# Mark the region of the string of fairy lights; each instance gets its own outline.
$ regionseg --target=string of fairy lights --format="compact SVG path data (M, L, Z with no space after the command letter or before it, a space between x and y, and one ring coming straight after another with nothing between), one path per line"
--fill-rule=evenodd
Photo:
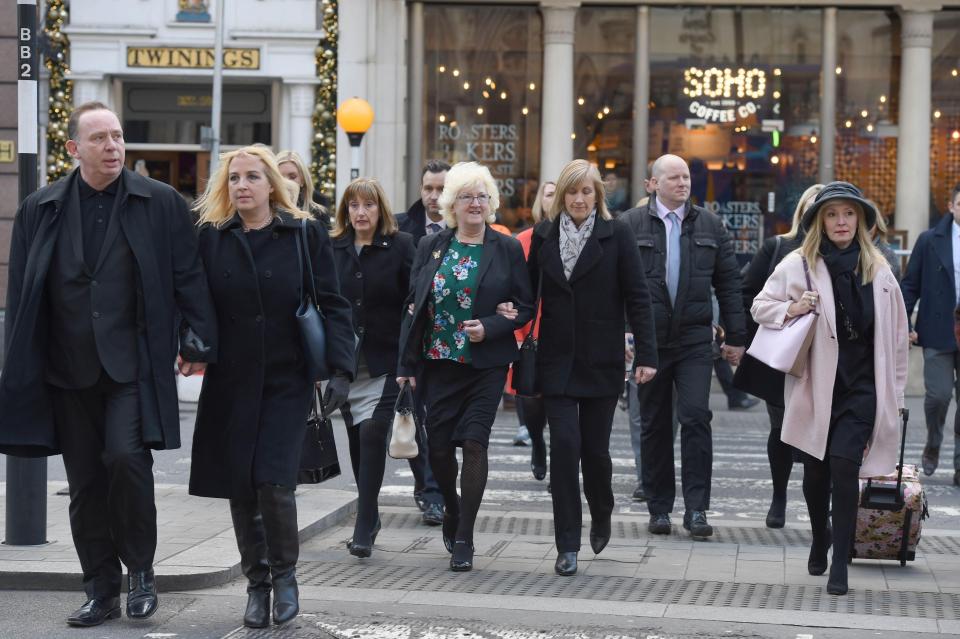
M47 183L53 182L69 173L74 164L66 149L68 120L73 107L73 83L69 78L69 39L61 30L68 20L68 0L48 0L44 23L44 32L47 43L47 53L44 57L44 62L49 74L48 123L46 129L47 155Z
M337 50L339 38L338 15L338 0L322 0L321 7L323 14L322 23L325 36L315 48L317 83L315 105L312 119L314 134L312 148L312 160L310 169L315 185L329 201L333 201L335 197L336 181L336 152L337 64Z

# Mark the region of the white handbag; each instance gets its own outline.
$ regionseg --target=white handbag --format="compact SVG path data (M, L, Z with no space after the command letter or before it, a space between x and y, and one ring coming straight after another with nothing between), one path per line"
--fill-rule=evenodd
M813 310L812 312L792 318L779 329L760 326L747 352L751 356L774 369L796 377L801 377L805 371L819 313ZM803 257L803 265L808 290L812 290L807 260Z
M392 431L388 449L389 457L396 459L414 459L419 453L416 441L416 432L417 426L415 416L415 409L412 392L408 381L400 390L395 406L395 415L392 426Z

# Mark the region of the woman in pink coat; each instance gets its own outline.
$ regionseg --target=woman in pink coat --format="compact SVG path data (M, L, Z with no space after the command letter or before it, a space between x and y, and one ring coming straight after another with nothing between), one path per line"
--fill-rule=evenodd
M898 449L898 412L902 409L907 373L908 341L907 317L900 289L885 259L870 240L869 231L876 222L877 211L855 186L845 182L832 182L823 188L801 220L806 236L800 249L788 255L773 273L751 307L753 318L761 325L779 330L790 318L812 312L819 312L806 369L801 377L787 376L785 387L785 414L781 439L799 450L804 466L803 490L814 535L807 566L810 575L822 575L827 569L827 551L833 541L833 556L826 592L840 596L847 593L847 560L856 518L859 489L857 477L893 473ZM832 531L828 522L832 492ZM808 266L811 283L808 287L804 267Z

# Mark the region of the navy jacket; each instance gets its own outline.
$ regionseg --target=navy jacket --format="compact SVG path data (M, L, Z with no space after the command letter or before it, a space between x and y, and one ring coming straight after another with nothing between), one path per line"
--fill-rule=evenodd
M411 234L415 247L419 242L426 234L426 215L425 208L421 200L417 200L410 208L407 212L397 214L396 219L399 231Z
M954 335L953 314L957 303L955 290L953 252L951 233L953 221L952 215L946 215L934 227L920 234L912 251L901 287L908 318L912 316L915 305L920 302L915 324L911 321L912 329L918 333L918 343L921 347L945 351L957 351L957 345Z

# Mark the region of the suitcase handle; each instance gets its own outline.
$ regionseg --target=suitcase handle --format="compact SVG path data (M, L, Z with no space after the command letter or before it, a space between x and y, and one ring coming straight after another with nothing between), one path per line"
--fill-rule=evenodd
M910 411L904 407L902 417L901 445L897 476L897 482L895 487L885 486L874 486L871 479L868 479L861 501L861 506L875 509L896 511L901 509L905 503L902 480L906 430Z

